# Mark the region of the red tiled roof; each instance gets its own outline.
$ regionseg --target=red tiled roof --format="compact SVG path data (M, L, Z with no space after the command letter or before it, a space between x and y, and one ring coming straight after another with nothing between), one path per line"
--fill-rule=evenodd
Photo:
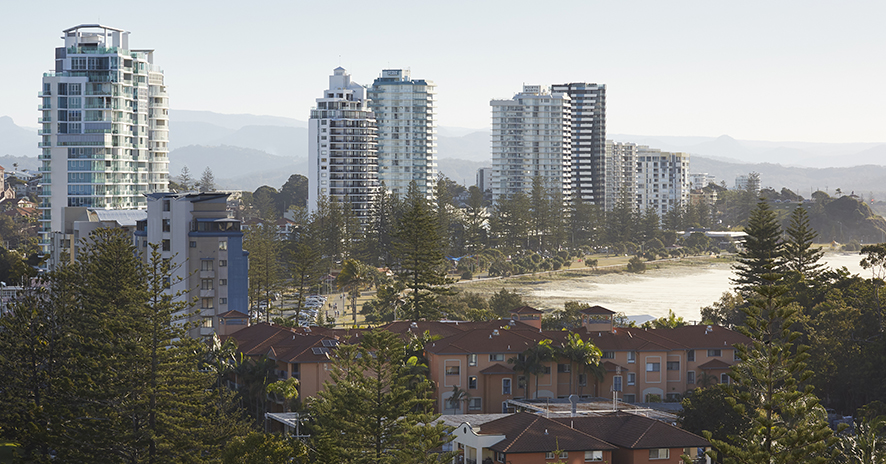
M336 340L333 338L322 335L304 335L285 327L275 326L265 323L258 323L240 330L226 337L237 341L239 351L247 356L257 356L268 355L279 361L304 363L309 362L327 362L328 358L326 353L330 347L322 345L323 340ZM318 347L322 350L312 350Z
M566 331L542 331L533 328L532 330L500 329L476 329L442 339L425 346L427 351L438 354L509 353L519 353L545 339L550 339L555 346L562 344L568 335Z
M694 349L711 348L715 349L720 348L730 348L735 344L750 344L750 339L738 332L730 330L721 326L713 325L689 325L670 329L654 329L648 330L651 334L677 342L684 346Z
M462 333L467 329L467 325L463 324L460 326L455 323L432 321L418 321L414 322L408 321L395 321L379 327L393 333L409 335L410 334L420 337L427 331L433 336L438 335L444 337Z
M614 328L613 332L588 331L588 340L592 342L602 350L611 351L651 351L719 348L731 348L733 344L751 342L748 338L737 332L718 326L712 326L708 332L706 325L694 325L667 329Z
M524 306L520 307L510 311L510 313L515 314L543 314L543 311L527 306Z
M591 315L593 314L596 315L600 314L609 315L615 314L615 312L613 311L598 305L595 305L588 308L586 308L580 311L581 313Z
M495 364L480 371L481 374L488 375L492 375L501 374L505 375L514 374L515 371L512 368L504 366L498 363Z
M571 424L574 428L587 434L623 448L635 449L698 447L706 447L711 446L710 442L701 437L684 430L661 421L638 415L626 413L613 412L613 413L597 416L567 417L558 418L553 420L566 424Z
M499 435L505 435L505 439L488 448L494 451L509 453L532 453L549 452L553 450L570 451L611 450L618 449L611 444L561 423L539 415L523 412L515 414L483 424L480 428L480 434Z
M714 359L698 366L699 369L706 370L726 370L730 369L731 365L723 361L718 359Z
M617 371L619 367L623 370L627 371L629 369L625 367L612 362L607 360L607 361L602 362L601 365L607 371Z
M218 315L219 318L247 318L250 317L246 314L236 310L231 310L224 313Z

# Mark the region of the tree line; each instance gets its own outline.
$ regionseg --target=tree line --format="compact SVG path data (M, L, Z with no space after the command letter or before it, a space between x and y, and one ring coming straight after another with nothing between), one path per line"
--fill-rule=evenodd
M827 269L820 261L823 251L812 246L816 236L805 208L796 206L784 231L775 214L766 202L760 202L750 214L746 230L748 236L734 266L736 291L724 294L719 301L701 311L706 322L725 325L750 337L750 345L736 346L741 362L731 368L729 384L696 389L683 400L682 423L688 430L708 436L717 447L713 455L719 462L848 462L884 462L886 455L882 442L886 392L884 373L879 367L886 359L886 346L881 298L886 267L886 244L870 245L861 249L861 265L872 272L870 279L851 274L845 269ZM857 418L853 432L830 426L827 408Z

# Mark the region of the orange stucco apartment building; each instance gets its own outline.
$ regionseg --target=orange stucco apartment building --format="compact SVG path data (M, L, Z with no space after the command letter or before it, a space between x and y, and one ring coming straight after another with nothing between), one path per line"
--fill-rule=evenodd
M481 322L394 322L381 327L407 338L427 332L444 337L425 347L432 382L436 385L437 409L443 414L506 413L506 400L561 398L570 396L611 398L615 390L620 400L630 403L677 400L687 391L700 386L729 382L729 367L737 361L733 344L750 343L745 336L719 326L695 325L669 329L645 329L612 327L612 311L596 306L583 311L583 326L577 331L585 341L590 341L602 351L601 367L605 373L602 380L587 370L576 366L563 359L549 361L538 376L517 372L508 361L542 340L550 339L555 348L565 345L568 331L541 331L540 311L527 307L515 309L511 319ZM261 323L242 328L227 335L235 339L241 352L250 357L266 356L276 361L278 378L299 378L301 398L315 396L329 377L331 357L338 343L358 343L364 329L288 328ZM466 393L467 400L454 403L449 398L459 389Z

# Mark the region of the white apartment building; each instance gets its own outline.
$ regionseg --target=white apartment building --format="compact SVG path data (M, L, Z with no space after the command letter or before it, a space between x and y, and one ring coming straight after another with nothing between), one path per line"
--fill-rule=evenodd
M637 146L637 199L639 211L644 211L648 208L652 208L661 216L675 207L688 204L691 186L689 180L689 154L683 153L671 153L643 146Z
M551 93L565 93L570 97L572 110L572 168L573 196L585 202L602 206L618 200L607 196L606 184L608 171L606 151L606 85L591 83L568 83L566 84L556 84L551 87Z
M548 89L538 85L524 85L522 92L507 100L492 100L492 149L493 169L491 185L494 202L520 192L530 194L534 177L540 176L548 187L560 190L565 201L571 201L573 192L572 161L572 109L569 95L561 92L551 93Z
M42 83L39 128L43 178L40 187L40 242L44 252L48 254L52 232L63 232L63 207L84 207L102 209L146 208L145 193L168 190L168 101L163 73L154 63L154 50L130 49L128 31L96 24L83 24L63 31L64 46L55 49L55 70L43 74Z
M606 141L606 149L605 200L603 206L606 211L612 211L621 198L627 198L633 203L637 197L638 181L637 175L638 149L637 144Z
M692 190L693 189L701 189L707 187L711 183L715 183L716 179L714 176L707 173L690 173L689 177Z
M409 70L397 69L385 69L369 90L369 106L375 115L378 126L378 178L387 190L402 197L406 195L409 184L414 181L420 191L430 199L433 195L437 171L436 150L435 83L421 79L411 79Z
M309 189L308 208L312 211L316 210L318 201L322 197L348 205L362 225L367 223L379 188L377 143L378 144L377 124L375 116L369 107L366 89L352 80L344 68L338 67L329 78L329 87L317 101L316 108L311 110L309 124Z

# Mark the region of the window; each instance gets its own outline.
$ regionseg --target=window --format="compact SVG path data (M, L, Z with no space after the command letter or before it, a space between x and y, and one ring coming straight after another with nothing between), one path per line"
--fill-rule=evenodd
M219 260L219 267L226 267L227 265L227 260Z
M213 271L213 261L211 260L202 260L201 263L201 271Z
M477 387L477 377L475 376L469 376L468 381L468 388L471 389L476 389Z
M550 451L545 453L545 458L546 460L550 460L555 459L555 453Z
M226 251L227 249L227 241L225 240L221 241L219 241L219 250L222 251Z
M504 463L506 462L506 457L505 453L500 452L496 452L495 454L496 460L497 462Z
M550 375L551 373L551 367L549 366L544 366L543 369L543 374L546 375Z
M445 375L459 375L460 373L460 367L458 366L447 366L445 369Z
M213 290L214 288L213 283L214 283L213 279L201 279L201 290Z
M613 378L613 382L612 391L619 392L623 391L622 384L622 376L614 376Z
M636 374L634 373L628 373L627 376L627 384L630 385L635 385L636 381Z
M567 373L571 372L571 365L569 364L558 364L557 367L557 372L560 373Z
M168 200L164 200L163 203L163 211L170 211L170 201Z
M721 355L721 350L719 349L711 349L707 350L707 356L710 357L720 357Z
M586 386L587 384L587 374L579 374L578 377L578 382L579 386Z
M601 451L585 451L585 462L603 461L603 452Z
M628 403L632 403L636 402L636 398L634 394L625 394L623 397L623 401Z
M204 328L212 328L213 326L213 318L211 317L204 317L201 322L201 326Z
M197 242L195 241L190 241L189 243L189 247L192 248L196 248L197 246Z
M481 408L481 398L477 398L475 397L469 399L468 409L471 410L480 410Z
M602 355L602 359L614 359L615 357L615 352L613 351L603 351Z
M503 379L502 380L502 394L505 395L510 395L511 393L511 384L512 380L509 378L505 378Z
M170 220L168 219L163 219L162 222L162 232L169 232L171 231Z
M646 363L646 372L660 372L660 363Z
M171 245L170 240L166 239L162 240L162 251L170 251L171 249Z
M567 459L568 457L568 451L561 451L559 457L561 459Z
M733 360L735 361L739 361L740 359L739 352L736 348L736 350L733 350Z
M227 279L219 279L219 286L226 286L227 284Z
M688 350L687 353L687 361L695 361L695 350Z
M478 360L478 355L476 354L469 354L468 357L468 365L471 366L477 366Z
M669 459L669 449L663 448L657 449L649 449L649 460L660 459Z
M636 352L630 351L632 352L628 352L628 363L635 363L636 361Z
M505 359L505 355L501 353L497 353L499 354L490 354L489 357L489 361L504 361Z
M227 298L219 298L219 303L222 304L227 304Z
M666 365L666 369L669 371L679 371L680 369L680 365L679 361L668 361Z
M720 383L723 384L728 384L730 379L728 374L724 373L723 372L720 376Z
M202 298L201 301L201 308L204 309L212 309L214 306L214 299L212 298Z
M688 371L687 374L687 383L690 384L694 384L695 382L695 372L693 371Z

